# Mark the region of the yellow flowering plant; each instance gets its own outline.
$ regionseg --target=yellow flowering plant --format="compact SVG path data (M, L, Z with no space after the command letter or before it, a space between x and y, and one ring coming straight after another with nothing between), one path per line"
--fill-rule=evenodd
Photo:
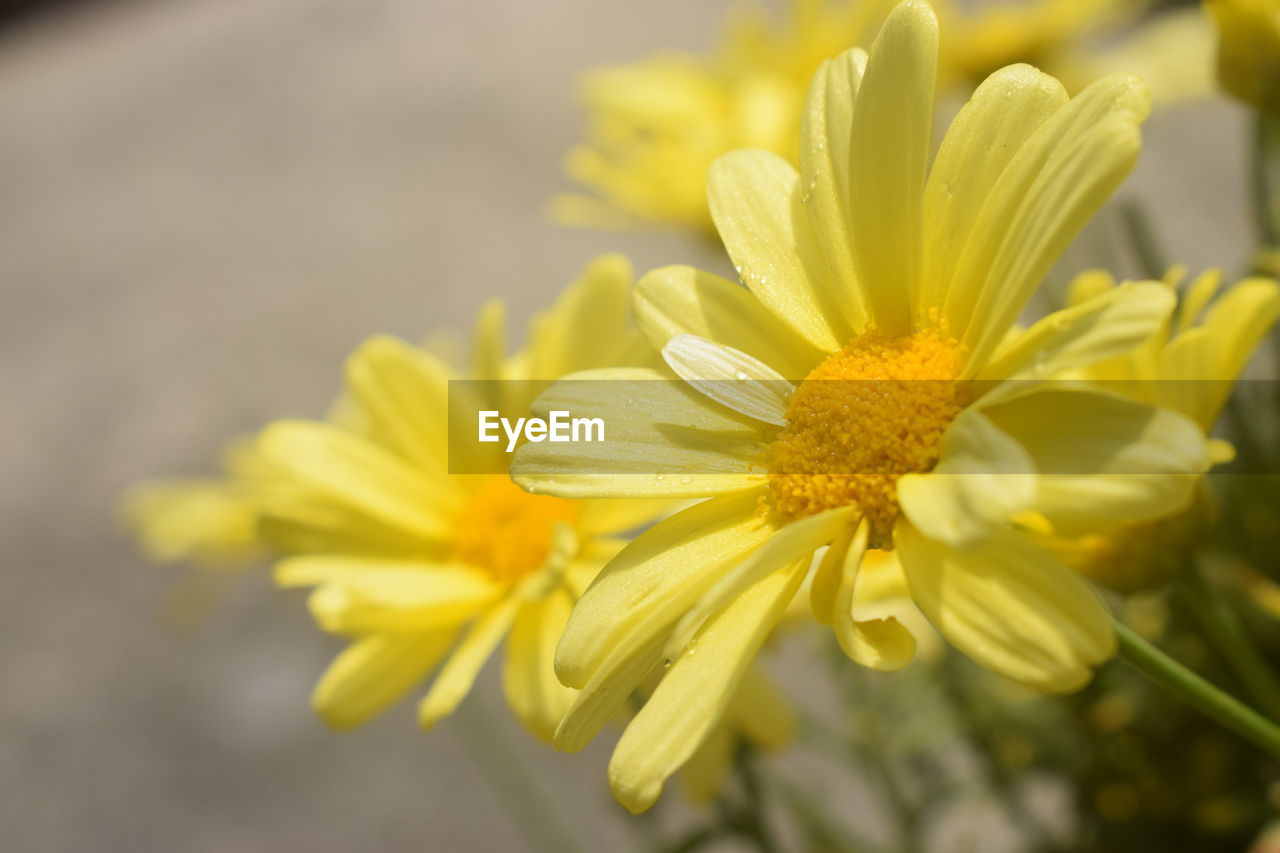
M280 420L228 449L220 477L143 483L125 495L125 515L150 557L224 568L270 560L278 587L304 590L317 627L345 643L312 691L314 711L335 730L359 726L426 684L417 719L427 729L451 714L535 849L560 853L576 845L545 794L469 696L484 665L498 657L505 702L526 730L565 751L580 751L613 723L621 730L606 771L614 798L633 814L649 810L677 771L701 811L686 836L663 848L690 850L733 837L763 851L780 849L768 824L779 810L811 849L926 849L924 817L976 785L953 768L971 759L992 769L982 784L1029 839L1055 847L1054 833L1035 826L1017 776L1039 762L1097 800L1078 842L1140 812L1132 792L1068 753L1130 733L1160 755L1201 721L1179 712L1162 734L1164 693L1142 694L1114 657L1244 739L1220 751L1257 778L1180 792L1179 804L1248 786L1255 807L1280 755L1280 640L1272 625L1280 593L1264 562L1202 574L1224 537L1211 471L1280 470L1263 418L1219 417L1280 314L1280 285L1261 273L1279 244L1269 153L1278 138L1267 94L1269 0L1211 0L1222 86L1257 109L1254 213L1260 237L1250 273L1224 289L1220 272L1127 282L1099 269L1074 277L1065 307L1034 319L1027 308L1071 245L1135 167L1152 101L1201 90L1207 17L1138 0L928 3L923 0L790 0L781 27L763 12L738 15L714 55L673 54L587 74L588 138L569 154L568 171L589 193L555 200L558 218L598 228L669 223L713 237L741 281L689 266L658 266L636 281L622 256L597 257L510 350L502 302L480 310L465 364L387 335L369 338L348 358L341 400L326 420ZM867 777L894 834L888 844L844 827L764 754L798 741ZM758 662L772 644L826 663L837 708L825 716ZM1220 488L1236 535L1275 506L1230 482ZM599 423L597 438L555 438L556 415ZM1214 683L1242 687L1260 712ZM1237 588L1263 606L1233 608ZM1186 652L1189 668L1152 643ZM1257 819L1200 822L1257 828ZM507 432L486 436L489 415Z

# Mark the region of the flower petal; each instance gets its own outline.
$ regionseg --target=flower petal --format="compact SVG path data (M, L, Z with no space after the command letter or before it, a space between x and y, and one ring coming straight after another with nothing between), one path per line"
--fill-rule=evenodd
M867 53L858 47L822 63L814 77L808 92L801 134L800 169L802 184L808 191L801 197L819 246L826 259L841 297L839 303L845 322L846 338L860 332L870 319L865 298L860 290L854 268L851 232L849 186L850 144L855 100L867 62Z
M944 313L970 351L970 365L981 366L1016 319L1030 295L1071 240L1132 168L1140 149L1139 125L1150 109L1146 86L1134 76L1115 75L1096 82L1042 123L1011 160L988 195L953 274Z
M633 648L645 645L653 636L666 632L724 573L766 542L775 532L756 512L762 491L707 500L674 515L642 534L607 566L582 596L570 619L557 651L556 670L563 684L581 688L617 646Z
M506 634L522 605L519 599L509 597L492 608L471 626L445 662L418 708L419 725L428 730L454 710L470 690L478 673Z
M850 235L857 279L877 329L892 336L911 332L913 303L921 276L922 212L930 136L938 46L937 22L931 7L920 0L908 0L893 8L873 44L853 110L850 149Z
M442 541L450 535L452 510L456 509L456 494L448 489L431 488L421 475L400 459L366 440L329 425L302 421L278 421L265 429L258 444L264 456L300 484L372 518L424 539Z
M1108 613L1085 581L1055 557L1012 533L967 550L958 550L929 539L908 524L902 524L894 534L914 601L939 631L956 647L985 667L1025 685L1049 693L1069 693L1085 685L1091 677L1092 668L1114 654L1115 642Z
M1140 282L1115 287L1074 306L1057 311L1040 320L1001 351L1000 357L982 368L978 379L994 381L1003 379L1022 380L1051 376L1060 372L1099 362L1130 351L1152 337L1168 319L1177 302L1169 287L1153 282Z
M312 695L312 707L326 724L338 730L350 729L362 724L400 699L420 681L448 650L457 631L447 631L399 636L380 634L356 640L335 658L317 684Z
M695 645L674 662L646 704L627 727L617 745L609 765L609 779L616 798L634 814L646 810L658 799L665 779L682 766L721 719L738 686L759 649L775 625L806 574L807 564L798 564L785 572L777 572L756 583L707 623L695 639Z
M674 658L680 655L704 621L727 605L760 579L790 563L802 562L807 568L816 549L832 541L843 528L853 523L856 508L851 506L831 510L786 523L762 546L716 581L683 616L668 641L667 656Z
M634 295L633 308L637 325L655 348L661 350L672 337L681 334L693 334L748 353L790 379L801 380L824 356L820 350L769 311L752 292L738 284L688 266L668 266L651 271L641 278Z
M954 546L963 547L999 529L1017 514L1031 508L1036 496L1036 472L1031 458L1020 444L976 410L970 409L961 413L943 435L940 463L930 473L904 475L896 485L904 516L925 535Z
M534 413L545 418L553 409L604 420L604 441L526 443L517 450L511 468L513 480L528 491L571 497L697 497L758 487L763 476L759 463L767 451L759 423L707 399L682 381L648 369L587 370L553 384L535 403Z
M862 521L843 562L843 571L833 613L833 625L840 648L854 662L877 670L888 671L898 670L910 663L915 653L915 638L894 616L859 621L855 616L855 592L860 566L867 549L869 523Z
M694 335L682 334L671 338L662 351L663 359L675 373L707 397L739 413L759 421L785 427L787 403L794 387L774 370L743 352Z
M999 70L986 79L956 116L947 131L930 172L925 193L923 274L920 282L922 306L942 306L948 297L965 307L969 303L952 289L957 264L974 230L984 203L1006 167L1028 138L1051 115L1069 100L1060 82L1028 65L1018 63ZM969 316L954 309L946 313L950 333L962 338Z
M503 684L507 702L526 727L537 736L548 742L552 740L557 727L574 700L575 691L559 683L554 672L555 649L569 616L573 603L569 595L561 589L539 602L526 605L516 617L506 644L503 674Z
M825 353L838 350L846 338L843 316L834 299L835 292L827 280L826 260L821 256L807 216L797 209L802 195L797 170L776 154L757 150L737 150L715 160L708 174L708 200L718 232L744 283L768 310Z
M1049 387L985 409L983 413L1027 450L1040 474L1035 509L1044 514L1062 533L1152 519L1178 511L1191 500L1199 477L1208 467L1208 451L1204 435L1194 422L1170 410L1158 409L1115 395L1082 388Z

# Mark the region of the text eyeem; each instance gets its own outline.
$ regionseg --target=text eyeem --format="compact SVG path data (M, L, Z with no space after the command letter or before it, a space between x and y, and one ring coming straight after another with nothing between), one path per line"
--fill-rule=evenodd
M514 423L496 410L485 410L478 413L478 441L484 443L496 443L501 441L504 434L507 440L506 453L513 453L522 435L529 442L592 442L605 440L605 426L602 418L573 418L570 412L561 410L550 411L547 419L532 417L515 419Z

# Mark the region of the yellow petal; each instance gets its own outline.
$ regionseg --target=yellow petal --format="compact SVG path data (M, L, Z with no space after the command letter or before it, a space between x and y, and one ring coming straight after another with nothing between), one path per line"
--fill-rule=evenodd
M799 175L792 166L776 154L755 150L738 150L717 159L708 174L708 200L719 234L743 281L766 308L823 352L837 351L843 343L844 320L829 282L825 259L821 257L808 217L799 210L800 199Z
M575 691L560 684L554 673L555 649L569 616L573 601L561 589L541 601L525 606L516 617L506 644L503 681L507 702L525 726L538 737L550 743L558 725L573 702Z
M1043 122L1011 160L987 196L953 274L944 315L963 333L961 341L969 347L972 366L982 365L1016 319L1030 295L1072 239L1134 166L1140 147L1138 127L1150 108L1147 89L1137 77L1117 75L1098 81Z
M946 314L951 334L962 337L969 318L955 306L970 304L972 295L962 293L963 283L952 284L958 261L976 226L983 205L998 179L1021 146L1044 121L1069 100L1060 82L1028 65L1021 64L1005 67L988 77L954 119L946 133L929 176L925 197L924 271L921 283L921 306L941 306L948 297L953 301Z
M873 45L853 110L851 142L849 190L852 245L857 276L869 313L882 333L898 335L912 332L912 302L920 282L923 198L928 158L938 43L937 21L931 8L919 0L906 0L891 11Z
M612 648L579 692L555 733L554 745L562 751L575 752L583 749L601 729L617 715L637 687L655 668L662 659L664 646L669 629L660 632L640 646L618 645Z
M931 622L953 645L982 665L1021 684L1049 693L1069 693L1087 684L1094 667L1114 654L1115 644L1109 616L1098 598L1079 576L1051 555L1012 533L963 552L928 539L908 524L899 524L894 535L913 598Z
M668 641L667 656L675 658L682 652L704 621L738 597L746 589L767 575L790 563L801 563L806 567L810 564L814 550L834 540L843 528L854 522L856 507L842 507L786 523L762 546L716 581L683 616Z
M427 694L418 706L418 723L424 728L429 729L454 710L470 690L478 673L506 634L523 602L513 597L501 602L477 620L467 631L458 645L452 652L435 678Z
M582 372L557 382L539 397L533 412L543 418L556 409L577 416L601 418L605 425L604 441L527 443L517 450L511 468L513 480L528 491L571 497L695 497L754 488L762 481L759 463L766 451L760 423L708 400L681 380L650 370L635 368Z
M1088 300L1053 313L1039 321L1002 350L1001 357L982 368L978 379L993 381L1004 379L1022 380L1051 376L1060 372L1106 360L1129 351L1153 336L1168 319L1176 303L1173 293L1163 284L1144 282L1113 287Z
M1036 472L1032 459L1019 443L977 411L972 409L961 413L944 434L940 449L940 463L927 474L909 474L900 478L897 487L903 513L924 535L962 548L1006 525L1012 517L1030 508L1036 497Z
M472 355L470 367L470 376L475 379L488 380L503 380L503 367L507 354L505 335L506 328L505 305L500 299L488 299L478 313L472 339Z
M642 277L636 289L633 307L637 324L653 346L660 350L677 334L693 334L745 352L792 380L802 379L823 357L822 352L773 314L747 289L733 282L688 266L668 266L651 271Z
M259 445L264 456L299 483L372 518L428 540L444 540L449 536L451 512L456 508L456 495L447 489L432 488L419 473L398 458L365 440L325 424L297 421L278 421L264 430Z
M628 726L615 749L609 765L609 780L616 798L634 814L648 809L660 794L664 781L685 763L723 715L741 679L803 579L807 566L802 564L786 572L778 572L758 582L708 622L695 640L695 644L674 662L645 705Z
M376 635L357 640L336 657L317 684L312 696L313 709L329 726L341 730L358 726L399 700L423 678L449 648L456 632L448 631L404 636Z
M1202 431L1190 420L1172 411L1153 408L1118 396L1080 388L1054 387L1031 393L984 410L986 415L1026 449L1040 474L1035 508L1063 531L1147 520L1178 511L1190 501L1200 474L1208 468L1208 451Z
M575 608L556 653L556 671L563 683L581 688L617 646L639 647L658 634L666 634L679 618L726 572L770 538L775 530L756 514L762 490L751 493L721 497L699 503L653 526L625 549L602 571Z
M374 441L428 472L440 474L447 470L447 420L439 415L448 408L448 371L444 364L408 344L388 336L377 336L364 342L348 360L346 370L347 390L367 420L369 433Z
M352 572L342 581L319 585L308 598L308 605L318 625L326 631L351 635L376 632L413 633L455 627L493 604L503 591L500 587L468 571L444 570L434 572L368 569L362 572Z
M838 331L848 338L861 331L869 319L865 298L860 290L854 269L851 236L849 185L850 143L855 99L867 61L866 51L854 48L822 64L814 76L808 94L802 128L800 171L803 184L807 189L802 199L820 248L826 258L841 297L839 303L845 323Z
M536 316L533 322L528 349L530 358L530 379L549 380L574 372L625 363L623 354L631 349L637 336L630 328L630 292L633 276L631 264L623 255L609 254L594 259L577 279L568 286L551 309Z
M841 580L833 612L833 625L840 648L854 662L874 669L889 671L900 669L910 663L915 654L915 639L893 616L860 621L855 615L855 593L860 566L867 549L869 524L864 520L860 525L843 563Z

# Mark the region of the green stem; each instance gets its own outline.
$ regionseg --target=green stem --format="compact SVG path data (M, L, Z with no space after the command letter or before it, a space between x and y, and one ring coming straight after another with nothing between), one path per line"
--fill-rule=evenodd
M1131 201L1122 204L1119 210L1126 234L1131 248L1143 275L1153 280L1161 280L1168 268L1164 253L1144 209L1139 203Z
M745 809L738 815L737 828L741 835L752 839L761 853L775 853L778 849L765 821L765 811L764 794L754 762L754 751L748 746L744 746L739 749L737 764L738 773L747 800Z
M1270 667L1263 658L1234 611L1229 606L1215 586L1209 583L1194 560L1188 560L1179 577L1178 587L1184 603L1257 704L1272 720L1280 721L1280 685Z
M515 746L489 711L479 691L472 690L465 707L452 716L452 722L472 761L482 772L487 782L530 848L541 853L576 853L582 849L556 809L556 804L547 796L532 772L520 758Z
M1280 225L1275 212L1276 194L1271 186L1273 158L1280 157L1280 122L1260 112L1255 115L1250 163L1250 186L1252 207L1259 248L1263 250L1280 248Z
M1255 711L1167 655L1118 621L1114 621L1119 654L1129 664L1153 682L1276 757L1280 759L1280 728Z

